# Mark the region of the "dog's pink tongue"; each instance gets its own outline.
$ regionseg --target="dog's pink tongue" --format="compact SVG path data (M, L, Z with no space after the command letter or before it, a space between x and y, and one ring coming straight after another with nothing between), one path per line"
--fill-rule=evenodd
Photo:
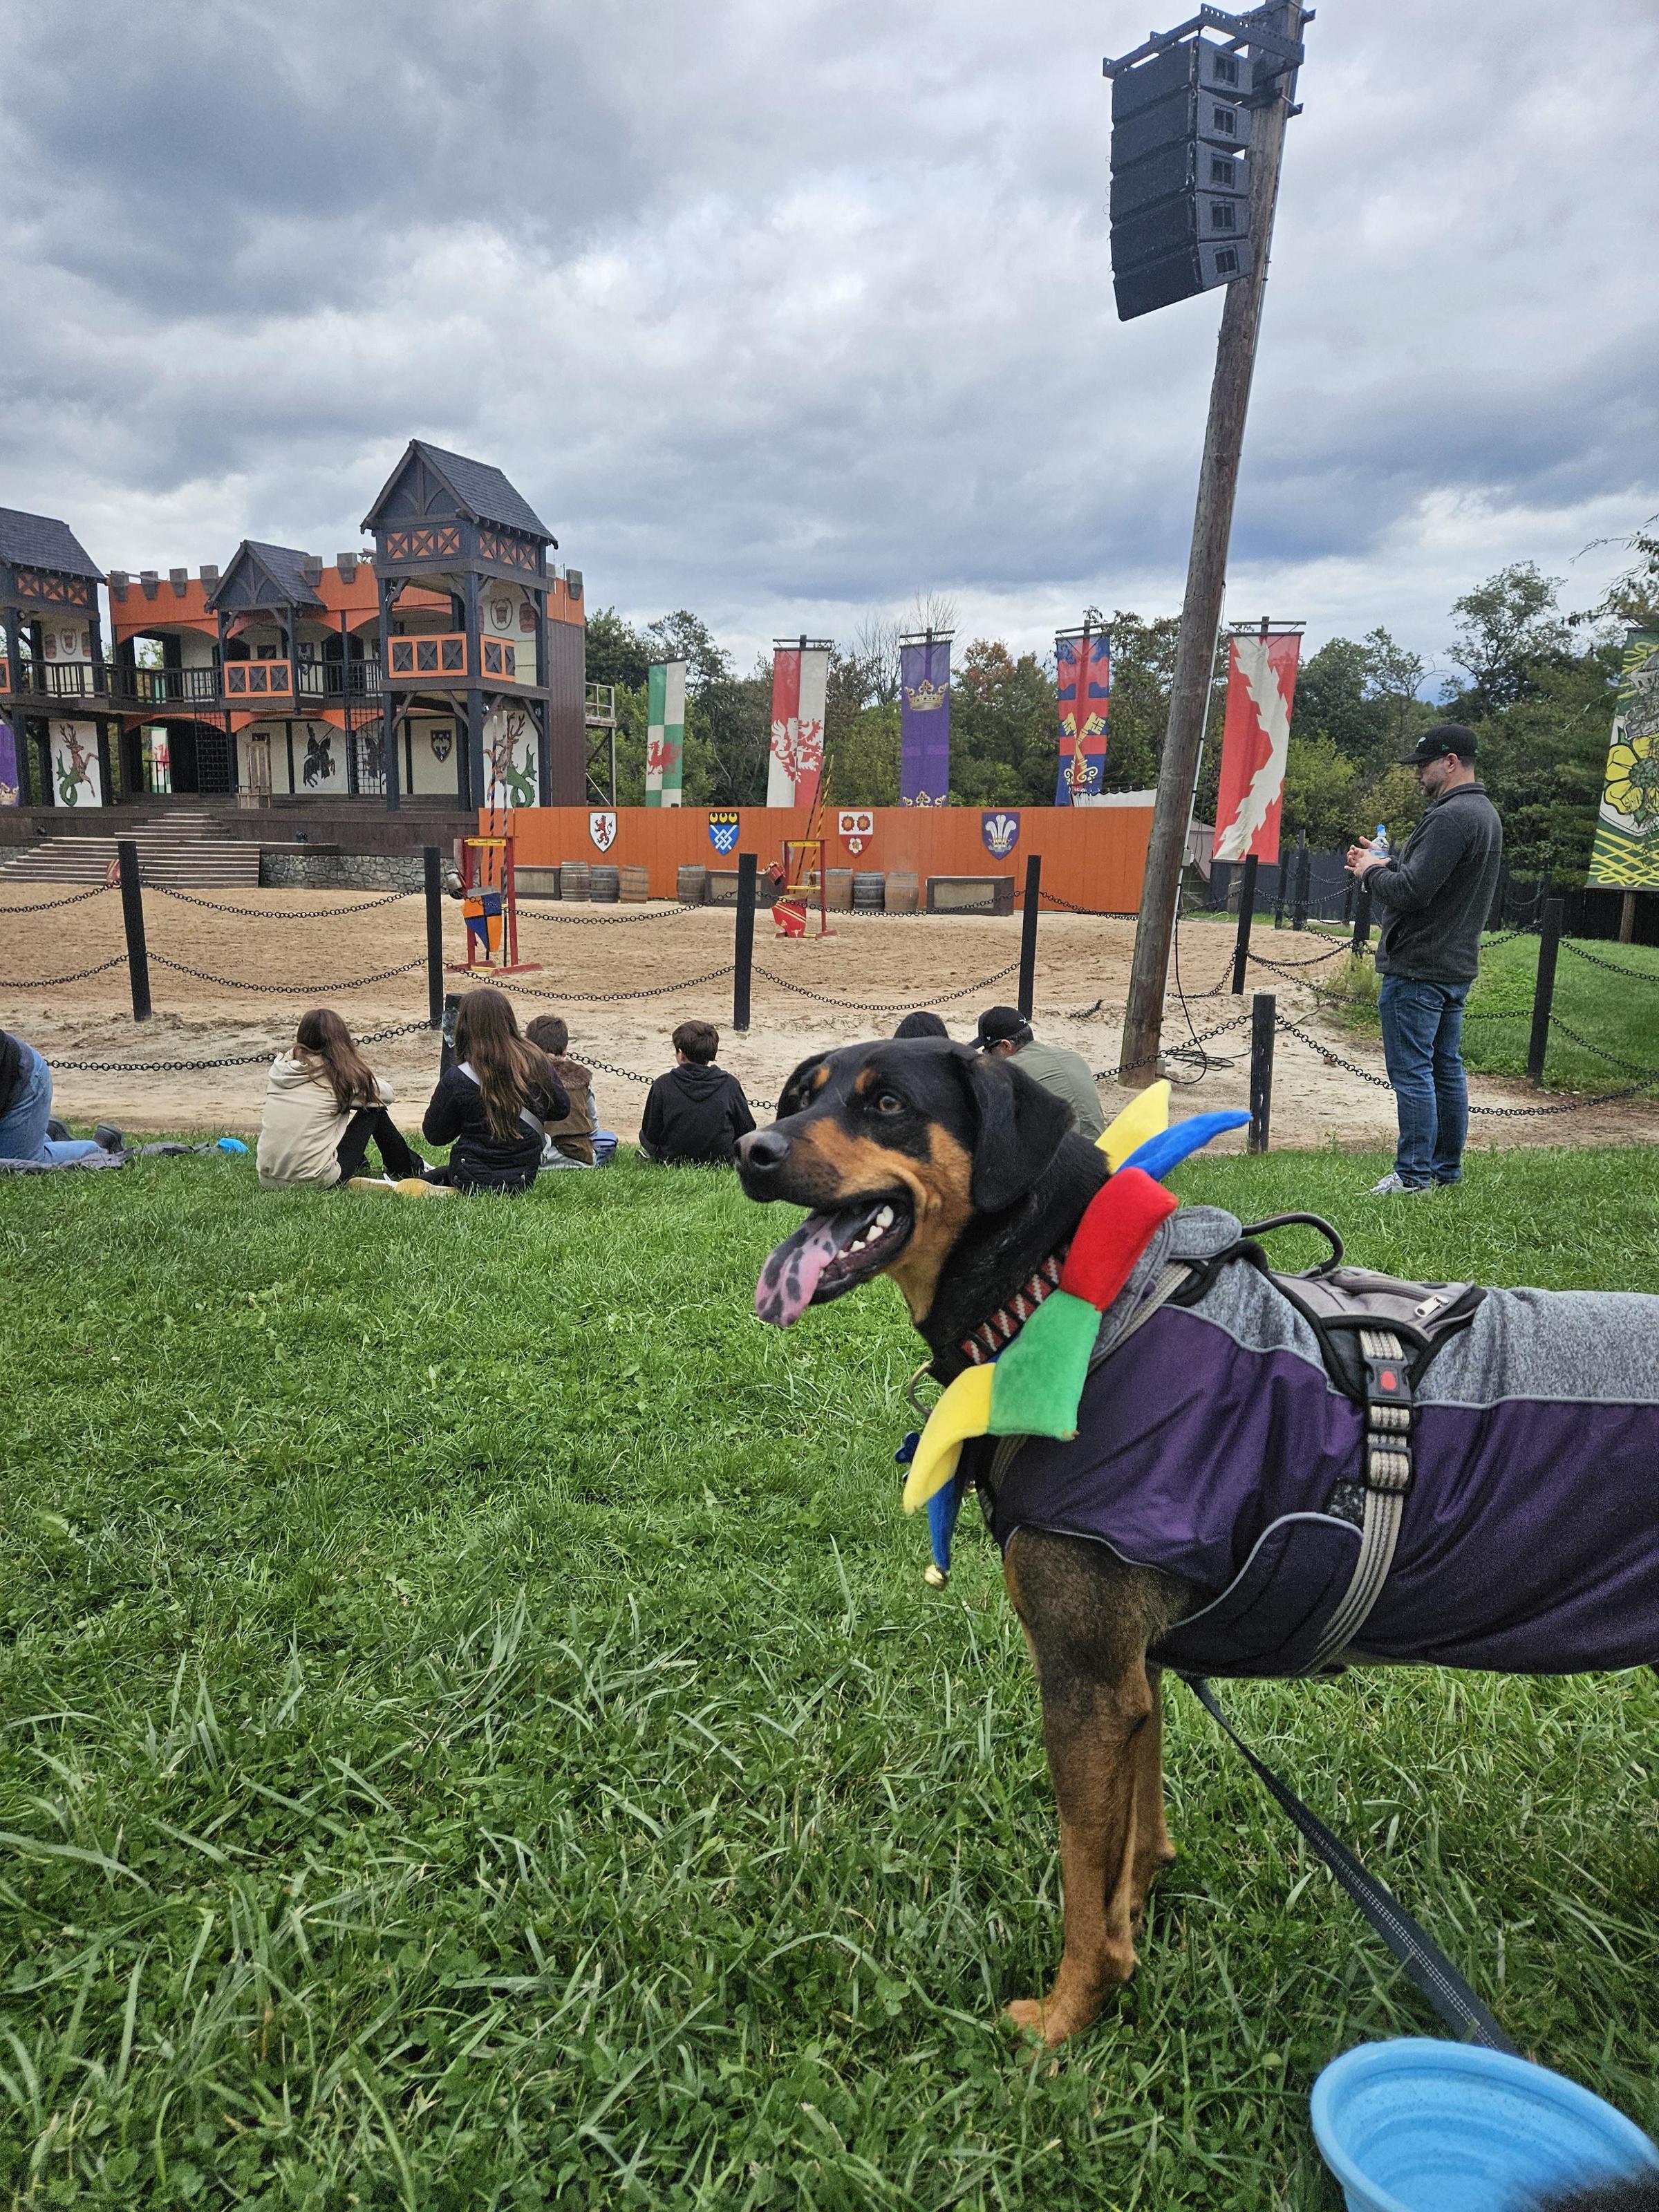
M761 1319L781 1327L791 1326L809 1306L825 1267L841 1247L837 1230L840 1216L816 1212L809 1215L800 1227L773 1249L763 1266L756 1287L756 1310Z

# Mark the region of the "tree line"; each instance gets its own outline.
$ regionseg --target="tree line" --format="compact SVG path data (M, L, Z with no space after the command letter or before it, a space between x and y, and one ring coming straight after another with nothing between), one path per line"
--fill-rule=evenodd
M1626 624L1659 624L1659 540L1642 530L1626 541L1631 564L1594 608L1570 616L1560 606L1561 583L1528 562L1510 564L1453 603L1444 668L1433 668L1377 626L1360 639L1333 638L1302 664L1287 756L1282 830L1319 851L1337 848L1385 822L1397 846L1418 819L1422 802L1400 757L1435 720L1468 721L1480 737L1480 772L1505 823L1506 850L1513 871L1582 882L1594 834ZM744 674L697 616L683 609L639 629L610 608L588 620L587 679L617 687L618 805L641 805L644 799L647 674L652 659L678 655L689 662L684 802L702 807L764 803L770 726L770 661L763 655ZM951 803L986 807L1052 804L1058 769L1057 704L1053 658L1015 653L1000 640L975 639L956 653L951 690ZM851 642L831 649L826 712L826 803L841 806L899 804L898 625L868 619ZM1158 781L1179 622L1120 610L1110 617L1114 679L1106 763L1109 789L1150 788ZM1213 819L1225 688L1225 647L1218 653L1196 813Z

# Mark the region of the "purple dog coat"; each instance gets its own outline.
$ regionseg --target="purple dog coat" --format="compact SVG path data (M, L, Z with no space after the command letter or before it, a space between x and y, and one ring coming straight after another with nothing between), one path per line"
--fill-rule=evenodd
M1004 1549L1022 1527L1103 1541L1126 1561L1163 1569L1193 1585L1199 1600L1152 1655L1183 1673L1275 1676L1301 1670L1350 1584L1358 1553L1364 1416L1328 1376L1313 1328L1259 1269L1244 1263L1219 1266L1192 1306L1162 1305L1126 1334L1169 1260L1211 1258L1239 1238L1239 1224L1218 1210L1190 1207L1164 1224L1103 1322L1075 1439L970 1447L991 1528ZM1347 1657L1526 1673L1557 1673L1659 1663L1659 1297L1490 1290L1466 1328L1443 1344L1417 1385L1413 1480L1390 1573Z

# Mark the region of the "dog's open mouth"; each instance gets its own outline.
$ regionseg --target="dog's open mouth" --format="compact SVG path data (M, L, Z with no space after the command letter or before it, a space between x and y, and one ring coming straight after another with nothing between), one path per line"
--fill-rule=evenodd
M765 1262L756 1286L756 1310L762 1319L781 1328L793 1324L811 1304L829 1302L891 1263L909 1240L915 1224L910 1200L902 1192L866 1198L834 1212L816 1212L774 1249Z

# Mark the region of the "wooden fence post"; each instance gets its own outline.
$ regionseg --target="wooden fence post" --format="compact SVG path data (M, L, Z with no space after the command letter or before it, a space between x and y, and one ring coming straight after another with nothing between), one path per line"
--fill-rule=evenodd
M1249 1100L1250 1121L1247 1149L1252 1153L1265 1153L1268 1148L1273 1060L1276 1030L1276 995L1272 993L1255 993L1252 1002Z
M1551 897L1543 908L1527 1070L1528 1077L1534 1084L1541 1083L1547 1048L1554 983L1562 922L1564 901Z
M136 1023L151 1018L152 1009L138 854L136 841L129 839L118 840L118 864L133 1015Z
M752 852L739 854L737 914L734 943L733 1028L739 1034L750 1029L757 858Z

